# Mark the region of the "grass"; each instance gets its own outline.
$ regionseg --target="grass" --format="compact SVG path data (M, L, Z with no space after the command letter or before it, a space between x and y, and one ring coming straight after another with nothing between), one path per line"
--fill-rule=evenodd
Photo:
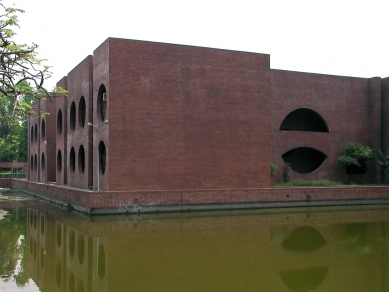
M298 186L308 186L312 187L319 186L337 186L342 185L342 183L329 180L309 180L311 181L305 180L296 180L286 183L274 183L272 182L271 186L274 187L279 187Z

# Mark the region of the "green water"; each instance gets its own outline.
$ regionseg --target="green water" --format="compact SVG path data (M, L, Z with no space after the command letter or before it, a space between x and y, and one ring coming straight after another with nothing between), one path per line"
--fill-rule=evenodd
M389 291L389 206L276 209L241 211L176 213L151 215L83 217L31 199L8 196L7 200L0 194L0 244L0 291L203 291Z

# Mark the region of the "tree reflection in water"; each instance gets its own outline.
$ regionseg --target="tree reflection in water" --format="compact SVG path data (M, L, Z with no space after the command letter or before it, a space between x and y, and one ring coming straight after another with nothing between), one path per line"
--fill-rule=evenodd
M15 208L7 210L8 214L0 221L0 277L3 282L14 281L18 287L22 287L26 285L30 278L27 270L26 257L27 250L26 245L27 213L27 207L23 207L19 208Z

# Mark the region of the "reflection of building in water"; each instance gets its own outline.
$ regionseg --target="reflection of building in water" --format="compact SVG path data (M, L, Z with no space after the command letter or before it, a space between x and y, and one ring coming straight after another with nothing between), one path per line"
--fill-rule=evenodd
M386 210L373 210L367 219L358 217L358 211L278 214L245 213L238 216L220 216L207 217L202 214L172 214L177 218L157 216L127 216L119 219L96 218L92 221L59 213L41 212L29 208L28 237L30 274L42 291L226 291L389 291L389 255L388 251L389 229Z
M29 250L28 257L30 275L36 283L42 292L49 291L75 291L79 292L86 291L107 291L105 245L107 244L106 240L95 237L91 237L69 225L64 221L51 219L45 214L33 209L28 209L28 242Z

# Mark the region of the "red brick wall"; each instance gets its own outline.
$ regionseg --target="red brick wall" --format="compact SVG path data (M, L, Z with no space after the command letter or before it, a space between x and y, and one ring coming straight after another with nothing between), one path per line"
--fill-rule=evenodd
M56 183L60 185L67 184L67 120L68 112L67 108L68 104L67 101L67 97L63 96L56 97L56 108L55 115L56 123L55 121L56 133L56 159L55 157L56 165ZM62 119L58 116L61 111Z
M369 179L368 174L360 174L346 175L345 167L340 166L337 160L341 145L346 142L356 142L375 147L380 144L380 123L379 110L380 106L379 93L379 80L325 75L275 70L271 70L272 100L272 110L271 114L272 120L271 128L272 134L272 162L277 164L280 168L276 180L281 181L285 163L280 155L296 147L310 147L325 153L328 157L321 167L312 173L302 174L292 171L293 179L330 179L343 182L352 181L358 183L367 183ZM299 108L308 108L314 110L322 116L330 129L330 132L279 131L280 126L285 117L291 112ZM375 171L370 179L371 183L380 180Z
M349 199L348 205L354 200L365 200L365 204L378 199L386 200L386 204L389 197L389 188L386 186L364 186L342 187L309 187L246 189L224 190L200 190L158 191L109 192L99 192L76 189L21 180L13 180L13 187L17 189L23 190L49 197L53 200L66 206L69 203L77 207L83 207L93 213L103 213L116 212L146 212L153 207L175 207L176 212L182 206L182 210L195 209L197 205L209 204L209 209L216 208L223 208L222 204L271 203L289 203L294 204L299 203L310 204L314 205L319 204L325 205L329 201L338 201L344 205ZM208 209L204 205L202 209ZM241 204L240 208L245 207ZM288 204L282 206L288 206Z
M91 165L89 159L92 143L90 133L92 133L92 129L88 127L88 122L92 122L93 120L90 116L90 109L92 98L92 74L93 56L88 56L68 74L68 87L67 110L67 153L68 153L66 162L68 171L67 172L67 185L83 188L88 188L92 183ZM70 125L71 104L74 102L75 108L75 128L73 129ZM82 123L80 105L83 96L85 103L85 116L84 123ZM72 147L75 152L75 163L74 168L70 167L69 162L70 154ZM83 168L81 163L80 150L82 147L84 150L84 160Z
M93 123L99 126L104 122L100 114L100 109L97 109L97 98L99 89L101 85L105 86L109 101L111 96L110 87L110 78L114 76L110 76L110 62L109 64L110 57L109 53L110 49L109 44L111 39L108 39L94 51L93 64ZM99 173L99 190L109 190L109 178L110 174L108 164L110 161L109 157L111 152L110 147L109 134L109 130L112 129L109 110L110 106L110 102L107 102L107 107L105 119L106 120L110 121L110 124L100 127L98 134L95 128L93 128L93 189L97 189L98 180L97 173L98 158L97 157L97 146L102 140L107 150L106 156L107 166L106 170L104 174ZM123 96L116 96L116 102L119 106L123 101ZM123 151L121 160L127 161L127 157ZM129 82L127 77L125 80L119 80L123 83ZM113 127L120 127L120 125L113 123ZM118 117L119 120L124 117ZM123 136L118 138L122 140Z
M29 139L29 155L28 159L29 165L29 173L28 178L33 181L40 181L42 176L41 163L42 144L43 144L41 137L41 113L45 113L44 108L42 108L42 100L37 100L33 105L34 114L29 117L28 135Z
M109 84L108 93L109 127L102 128L105 136L109 128L108 162L109 166L109 190L165 190L219 188L242 188L267 187L270 183L269 171L270 159L270 100L269 55L228 51L204 48L115 39L110 39L102 45L106 51L109 43ZM95 63L99 63L101 58L95 55ZM101 81L95 80L95 90ZM100 70L95 68L95 77ZM103 48L98 48L99 55ZM99 65L105 70L106 66Z
M382 119L382 134L381 139L382 151L386 154L389 150L389 78L385 78L381 80L382 87L381 91L382 97L381 117ZM382 176L383 182L388 183L389 179L386 174L383 173Z

